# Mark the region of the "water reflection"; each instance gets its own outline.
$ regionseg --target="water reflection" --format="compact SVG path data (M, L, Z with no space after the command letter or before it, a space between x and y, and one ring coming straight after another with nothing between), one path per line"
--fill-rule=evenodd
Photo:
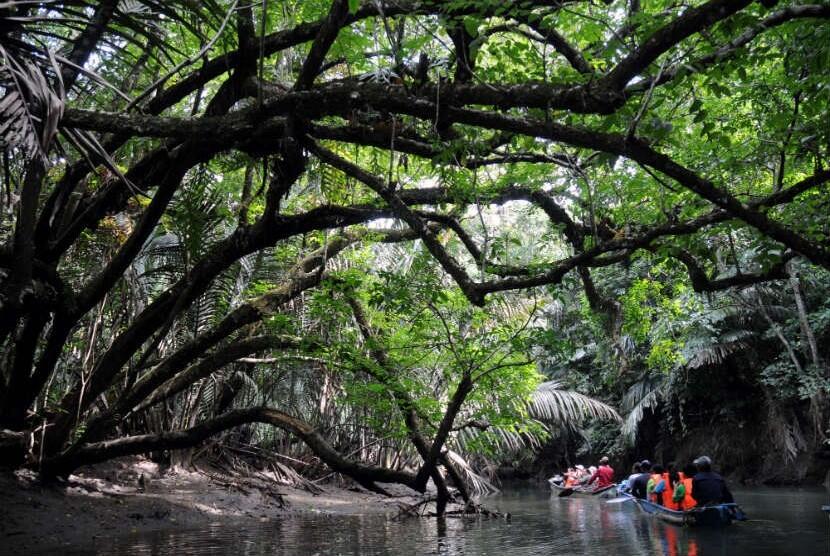
M395 520L387 516L344 516L312 515L289 517L277 522L251 524L245 527L213 526L203 530L154 533L99 541L84 547L63 547L58 551L46 551L42 554L56 554L107 556L174 554L184 556L222 555L244 556L319 555L352 554L381 555L434 554L446 556L473 555L527 555L580 554L594 555L731 556L827 556L830 552L830 527L819 508L827 496L823 491L770 489L740 492L736 495L753 521L718 530L685 529L655 521L640 514L631 503L608 505L597 499L552 497L546 490L525 488L513 488L489 501L490 505L513 514L511 522L492 519L415 519Z
M698 556L699 553L697 540L694 536L690 536L688 529L670 526L661 526L656 523L652 523L653 538L660 540L660 550L655 553L665 556Z

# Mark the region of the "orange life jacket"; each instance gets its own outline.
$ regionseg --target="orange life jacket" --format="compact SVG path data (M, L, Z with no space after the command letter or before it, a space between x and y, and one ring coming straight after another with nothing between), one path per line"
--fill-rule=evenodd
M649 477L653 481L655 488L659 482L663 477L659 474L654 473ZM650 501L654 503L659 504L661 499L657 493L652 492L650 495Z
M685 487L685 494L684 499L682 502L682 510L688 510L696 506L696 501L693 497L692 487L693 483L693 478L684 478L682 481Z
M669 473L667 472L662 474L662 479L665 483L665 488L662 493L662 505L669 509L676 510L680 509L680 505L675 503L673 499L674 490L669 477Z

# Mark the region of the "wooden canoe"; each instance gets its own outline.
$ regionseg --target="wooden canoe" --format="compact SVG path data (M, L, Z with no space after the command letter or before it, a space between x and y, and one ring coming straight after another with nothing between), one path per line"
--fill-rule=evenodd
M711 505L686 511L678 511L669 509L649 501L632 497L637 506L643 513L660 520L674 525L685 526L723 527L729 525L734 521L743 521L747 519L745 515L735 503Z
M617 496L617 485L613 484L603 488L599 489L580 487L569 487L567 488L549 481L551 491L555 493L560 493L567 490L573 490L571 496L605 498L612 498Z

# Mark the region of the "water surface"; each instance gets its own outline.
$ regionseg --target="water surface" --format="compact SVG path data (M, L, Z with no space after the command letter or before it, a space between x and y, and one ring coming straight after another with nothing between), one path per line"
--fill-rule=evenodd
M550 496L546 484L533 488L525 486L507 487L504 493L487 499L487 505L512 514L512 520L447 518L444 523L433 519L396 519L381 515L352 516L310 515L287 517L280 521L243 527L214 526L207 529L152 533L112 539L101 539L86 549L61 549L64 554L105 556L172 554L184 556L222 555L240 556L325 555L354 554L377 555L534 555L577 554L612 556L644 555L685 556L830 556L830 523L819 507L828 503L828 493L820 489L779 489L765 488L735 491L736 498L752 520L719 530L686 529L658 522L641 514L632 503L611 505L599 500Z

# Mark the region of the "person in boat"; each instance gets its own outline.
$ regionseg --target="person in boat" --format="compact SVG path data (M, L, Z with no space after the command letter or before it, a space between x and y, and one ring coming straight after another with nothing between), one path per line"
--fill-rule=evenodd
M662 479L663 472L665 471L664 467L660 464L656 464L652 467L650 476L648 480L646 489L647 495L647 499L655 504L659 504L661 501L660 494L653 492Z
M707 456L702 456L693 461L697 471L692 482L692 490L694 498L699 506L734 502L733 496L727 487L724 479L718 474L712 471L712 460Z
M683 495L677 492L678 488L683 490L683 494L685 494L685 487L683 487L681 473L677 471L675 464L669 464L667 473L664 473L664 487L662 491L662 503L666 508L677 511L682 509L682 505Z
M614 470L610 466L608 457L603 456L600 460L600 464L599 466L590 477L585 486L591 485L595 481L597 482L596 491L612 485L613 484Z
M582 485L589 476L584 466L580 464L577 464L575 469L576 473L576 485Z
M564 475L564 488L570 488L574 487L577 483L577 474L575 468L571 467L568 467L567 471Z
M698 470L694 463L690 462L683 466L683 475L681 478L683 485L684 494L683 498L682 507L683 511L690 510L698 505L693 492L694 487L693 482Z
M589 479L595 475L593 474L597 472L597 468L595 466L591 465L585 473L585 477L582 480L583 484L588 484L588 479Z
M647 484L650 478L651 464L648 460L644 460L640 463L641 473L630 482L632 495L640 499L647 499Z
M631 473L627 479L623 481L621 486L621 490L625 492L631 492L633 487L633 483L636 478L642 473L642 468L640 462L635 462L632 466Z
M656 494L657 502L667 508L674 510L680 509L673 500L674 492L674 485L681 480L681 475L677 472L675 463L669 463L662 474L660 479L655 487L654 492Z
M671 498L677 510L687 511L697 506L697 502L692 495L693 482L697 469L693 463L689 463L683 466L683 471L677 475L681 481L674 486L674 493Z
M693 496L693 479L697 471L696 467L691 462L683 467L680 486L675 487L673 499L680 506L680 510L687 511L695 507L697 503Z

